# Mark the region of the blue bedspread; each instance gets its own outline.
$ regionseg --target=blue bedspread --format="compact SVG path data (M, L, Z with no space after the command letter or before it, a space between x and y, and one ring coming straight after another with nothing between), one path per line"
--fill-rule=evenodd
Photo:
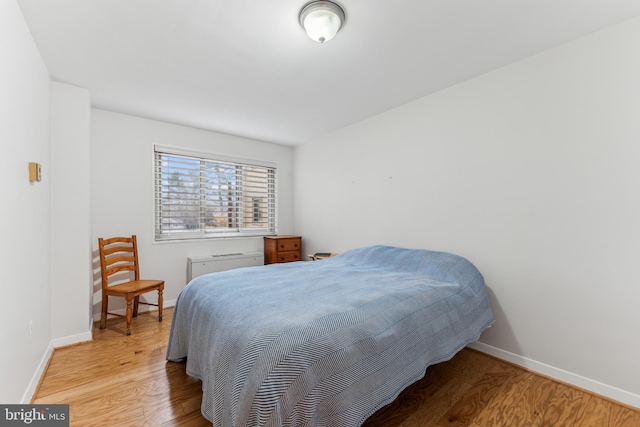
M198 277L188 284L179 296L175 307L167 354L169 361L187 358L186 373L201 379L203 391L202 414L217 427L266 426L358 426L377 410L395 399L401 390L424 376L427 366L449 359L468 343L475 340L493 321L482 275L468 260L448 253L380 246L349 250L331 259L313 262L299 262L238 269Z

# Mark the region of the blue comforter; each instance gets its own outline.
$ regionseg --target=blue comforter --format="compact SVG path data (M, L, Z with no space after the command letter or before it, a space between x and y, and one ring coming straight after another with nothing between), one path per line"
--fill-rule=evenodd
M186 373L201 379L203 391L202 414L217 427L264 426L358 426L377 410L395 399L400 391L423 376L428 366L449 359L468 343L475 340L493 321L482 275L468 260L448 253L380 246L349 250L331 259L313 262L299 262L238 269L198 277L188 284L179 296L175 307L166 359L175 361L187 358Z

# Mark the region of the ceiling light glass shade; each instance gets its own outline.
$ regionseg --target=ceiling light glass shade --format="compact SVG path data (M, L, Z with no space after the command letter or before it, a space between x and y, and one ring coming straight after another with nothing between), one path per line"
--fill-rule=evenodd
M299 20L301 25L311 39L321 43L331 40L337 33L343 24L345 19L345 15L343 9L335 3L328 1L315 1L308 4L301 10Z

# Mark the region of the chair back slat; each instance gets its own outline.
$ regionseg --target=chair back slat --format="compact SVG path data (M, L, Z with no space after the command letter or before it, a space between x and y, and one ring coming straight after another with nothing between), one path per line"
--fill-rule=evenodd
M123 245L113 244L109 245L105 244L104 252L106 257L115 253L129 253L133 254L134 251L132 246L128 245L127 246Z
M114 237L106 239L101 239L104 241L105 245L110 245L114 243L126 243L131 244L132 240L132 237Z
M109 286L109 277L119 272L126 271L132 271L134 274L134 280L139 280L139 271L136 235L130 237L117 237L106 239L98 238L102 281L102 287L105 288Z
M116 256L106 257L105 262L107 267L120 263L124 264L128 264L132 265L135 264L135 256L131 255L120 255Z
M121 266L110 268L108 268L106 273L107 277L110 277L117 273L122 272L126 272L130 271L135 273L135 266L130 265L128 266Z

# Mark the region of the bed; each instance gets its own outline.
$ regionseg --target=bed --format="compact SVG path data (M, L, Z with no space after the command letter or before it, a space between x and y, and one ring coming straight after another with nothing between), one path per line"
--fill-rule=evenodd
M467 344L478 339L483 330L494 322L481 273L467 259L448 253L383 246L373 246L351 250L327 260L250 267L210 274L196 278L183 289L175 305L167 353L167 360L186 362L186 373L202 380L202 413L215 427L276 426L359 426L373 413L396 398L404 388L423 377L428 366L447 360Z

